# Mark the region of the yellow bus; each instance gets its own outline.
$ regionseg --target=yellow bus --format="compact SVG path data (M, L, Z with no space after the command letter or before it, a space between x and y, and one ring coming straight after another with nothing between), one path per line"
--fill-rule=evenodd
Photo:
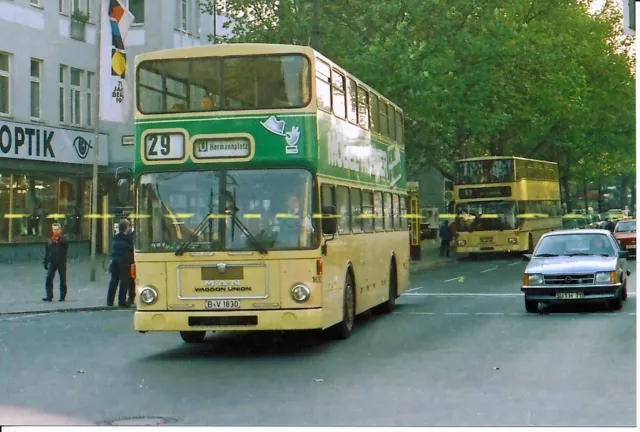
M135 276L137 297L133 328L140 332L179 332L186 343L201 343L208 331L332 329L340 339L350 336L356 315L377 307L389 313L409 284L409 240L402 109L351 74L309 47L265 44L226 44L164 50L135 57L136 92L135 96L136 156L134 167L136 206Z
M456 161L455 170L456 180L454 184L455 216L457 234L456 249L458 253L474 255L478 253L505 252L524 252L531 253L544 232L562 228L562 211L557 163L516 157L496 156L465 159Z

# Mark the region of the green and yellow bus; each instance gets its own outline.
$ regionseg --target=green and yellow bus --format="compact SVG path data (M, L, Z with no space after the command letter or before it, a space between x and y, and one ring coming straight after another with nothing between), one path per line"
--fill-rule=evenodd
M473 158L460 160L455 162L456 178L454 186L455 213L457 234L456 249L458 253L474 255L478 253L505 252L524 252L531 253L542 235L549 231L562 228L562 211L557 163L516 157L497 156Z
M136 89L135 101L136 153L134 168L136 199L135 275L137 298L134 326L138 332L161 331L179 332L186 343L200 343L208 331L332 329L340 339L350 336L356 315L376 307L389 312L409 284L409 240L402 109L310 47L262 44L226 44L166 50L137 56L135 63Z

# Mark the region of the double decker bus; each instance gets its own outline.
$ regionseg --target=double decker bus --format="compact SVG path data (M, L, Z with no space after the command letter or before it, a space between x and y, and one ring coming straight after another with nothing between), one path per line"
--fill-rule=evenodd
M454 186L455 214L457 233L456 249L458 253L474 255L478 253L505 252L524 252L531 253L544 232L562 228L562 211L557 163L516 157L496 156L472 158L456 161L455 168L456 180Z
M261 44L226 44L165 50L135 57L136 93L135 97L136 153L134 168L136 207L135 273L137 302L133 328L140 332L179 332L186 343L201 343L208 331L331 329L339 339L350 336L356 315L376 307L389 313L409 283L409 240L402 109L312 48L301 46Z

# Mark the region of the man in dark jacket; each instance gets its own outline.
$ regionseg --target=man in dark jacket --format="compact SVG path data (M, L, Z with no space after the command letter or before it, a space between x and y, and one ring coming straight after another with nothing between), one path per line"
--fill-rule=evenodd
M47 272L45 285L46 293L46 297L41 300L51 302L53 299L53 280L57 271L59 275L60 289L60 301L65 301L67 290L66 270L68 250L68 244L62 233L61 225L55 222L52 226L52 234L45 246L45 254L43 262L44 267Z
M441 238L440 253L441 256L450 256L450 244L453 238L453 233L448 221L445 220L442 225L439 232L440 238Z
M113 238L111 246L111 264L110 266L111 278L108 290L107 301L107 306L113 306L116 292L119 283L118 302L119 307L127 307L126 297L128 293L131 279L130 276L130 268L133 261L133 250L132 237L128 235L130 226L128 220L122 219L119 223L119 232Z

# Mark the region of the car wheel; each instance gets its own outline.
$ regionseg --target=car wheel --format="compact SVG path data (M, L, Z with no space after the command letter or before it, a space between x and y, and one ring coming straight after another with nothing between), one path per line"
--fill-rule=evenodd
M610 302L610 308L614 310L618 310L622 309L623 305L623 291L624 290L620 289L616 298Z
M622 300L625 301L626 301L628 296L627 287L627 283L628 279L625 278L625 280L622 289Z
M525 297L525 307L527 312L532 313L536 313L538 312L538 308L539 302L537 301L530 300Z
M200 343L204 341L206 335L206 331L181 331L180 333L181 337L184 342L193 344Z

